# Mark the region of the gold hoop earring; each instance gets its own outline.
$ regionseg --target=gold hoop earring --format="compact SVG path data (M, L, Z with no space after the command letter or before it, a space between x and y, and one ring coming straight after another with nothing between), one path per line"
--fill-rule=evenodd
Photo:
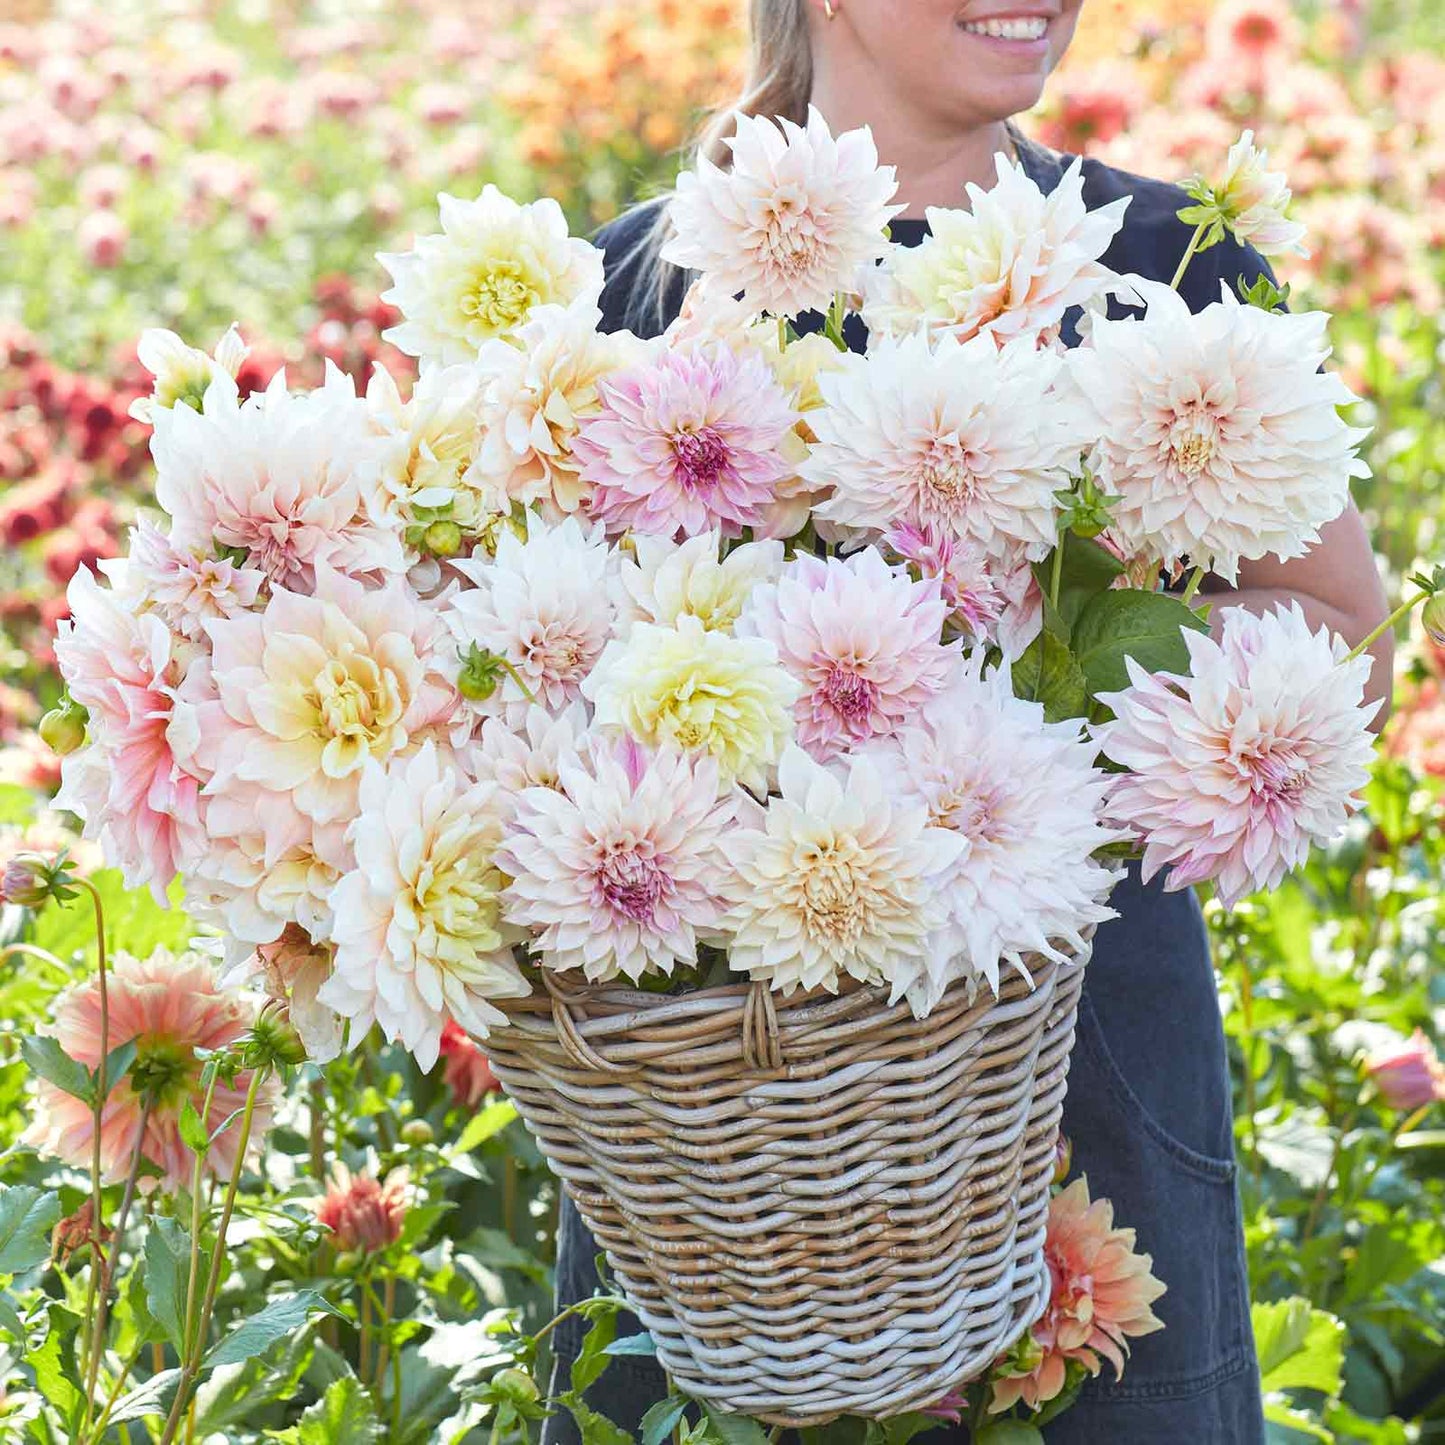
M826 19L830 21L834 20L837 14L837 10L831 0L823 0L823 7Z

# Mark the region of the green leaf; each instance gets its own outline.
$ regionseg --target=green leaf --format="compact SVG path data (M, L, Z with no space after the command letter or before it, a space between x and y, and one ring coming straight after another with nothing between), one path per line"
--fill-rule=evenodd
M206 1127L192 1101L189 1097L184 1102L178 1125L182 1141L194 1155L204 1158L210 1147L210 1138Z
M124 1080L136 1058L138 1050L137 1040L132 1039L118 1046L108 1053L106 1061L106 1097L109 1098L114 1089ZM93 1099L99 1082L99 1070L90 1076L88 1096Z
M0 1291L0 1331L7 1333L20 1343L23 1348L26 1341L26 1329L15 1303L7 1292Z
M121 1423L131 1420L167 1414L171 1388L178 1383L181 1371L175 1367L160 1372L125 1394L118 1401L110 1417L112 1423Z
M916 1411L887 1419L880 1422L883 1438L887 1445L907 1445L916 1435L938 1427L940 1422L937 1418L921 1412Z
M672 1396L657 1402L644 1413L641 1420L641 1445L661 1445L670 1438L676 1426L686 1412L688 1401L683 1397Z
M82 1322L80 1315L59 1304L53 1304L49 1310L49 1327L42 1345L27 1356L27 1361L33 1370L40 1394L72 1425L77 1422L83 1401L82 1388L74 1349L76 1333Z
M1056 612L1059 618L1071 632L1086 604L1096 596L1108 590L1113 580L1123 573L1123 565L1112 553L1095 541L1070 534L1066 539L1060 571L1060 587ZM1034 576L1047 599L1051 586L1051 558L1034 565Z
M768 1445L768 1432L758 1421L748 1416L724 1412L704 1402L703 1406L711 1433L724 1445Z
M67 1055L56 1040L47 1036L28 1034L21 1039L20 1046L21 1056L30 1070L66 1094L88 1103L93 1100L93 1084L91 1075L85 1066Z
M1083 717L1087 711L1088 694L1085 676L1068 646L1053 633L1046 630L1039 634L1013 665L1012 676L1015 695L1042 703L1047 720L1052 721Z
M459 1154L469 1153L513 1123L517 1117L516 1106L510 1100L500 1099L489 1104L470 1119L450 1151Z
M1312 1306L1306 1298L1294 1297L1282 1301L1254 1303L1251 1313L1264 1393L1269 1394L1294 1389L1316 1390L1332 1398L1341 1391L1345 1336L1345 1326L1335 1317Z
M1088 602L1075 623L1072 648L1092 694L1124 690L1129 684L1125 658L1130 656L1147 672L1187 673L1190 658L1183 637L1184 630L1205 632L1208 625L1182 601L1165 593L1127 589L1106 591Z
M583 1445L637 1445L632 1435L602 1414L590 1408L575 1391L568 1391L558 1397L558 1402L568 1409L576 1422Z
M609 1361L607 1350L617 1334L617 1310L595 1316L583 1341L581 1349L571 1369L570 1380L571 1391L580 1396L605 1372Z
M151 1219L144 1245L147 1310L179 1352L184 1348L183 1325L190 1265L191 1243L189 1232L179 1221L169 1216L157 1215Z
M1012 1420L1001 1420L987 1425L976 1435L976 1445L1043 1445L1044 1439L1042 1432L1032 1425L1022 1421Z
M184 891L178 879L169 889L170 909L160 908L146 888L128 889L118 870L101 868L88 877L102 897L109 946L143 958L162 945L176 952L183 950L193 934L193 926L180 907ZM94 949L94 914L88 900L77 905L47 908L36 919L33 942L65 960L88 953Z
M314 1290L302 1290L275 1299L235 1328L208 1353L203 1363L206 1369L241 1362L257 1355L308 1322L313 1314L325 1313L344 1318L339 1311Z
M368 1445L381 1439L382 1431L369 1395L356 1377L343 1377L330 1385L323 1398L305 1411L293 1437L297 1445Z
M610 1356L635 1356L656 1357L657 1349L655 1340L648 1331L643 1330L617 1338L607 1345L604 1352Z
M1295 1432L1332 1445L1336 1437L1305 1410L1291 1406L1280 1400L1267 1400L1264 1404L1264 1414L1267 1421L1291 1432Z
M0 1186L0 1273L13 1275L25 1272L43 1263L49 1258L51 1234L60 1217L59 1194L28 1185Z
M1363 1235L1346 1272L1340 1303L1346 1305L1373 1299L1389 1286L1405 1283L1445 1250L1445 1231L1431 1221L1421 1220L1373 1224Z

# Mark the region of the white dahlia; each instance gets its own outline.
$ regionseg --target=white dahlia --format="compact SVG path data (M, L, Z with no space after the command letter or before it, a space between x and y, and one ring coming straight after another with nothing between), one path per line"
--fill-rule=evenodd
M669 212L674 233L661 252L665 260L701 271L709 288L733 295L741 293L751 310L786 317L829 306L837 291L855 291L861 271L889 249L884 227L902 207L888 204L897 190L894 167L880 166L871 133L865 127L833 138L819 110L810 106L806 127L782 118L740 116L730 146L733 164L726 170L702 159L696 171L680 174Z
M536 931L534 945L544 966L555 970L582 969L590 982L610 981L621 975L637 983L645 974L670 975L677 964L695 965L699 941L718 941L725 906L721 894L730 872L721 842L736 820L737 790L720 791L718 764L710 757L694 758L669 750L652 753L629 738L593 748L590 762L577 757L562 760L560 789L532 788L522 794L502 852L503 865L512 878L505 895L509 918Z
M514 727L498 716L483 720L478 744L465 755L468 766L478 780L496 783L499 789L499 806L509 821L519 796L529 788L559 789L563 758L586 758L592 737L585 703L574 702L555 715L540 706L528 707L521 724Z
M200 411L211 380L219 373L234 379L249 352L233 324L222 337L211 354L190 346L172 331L156 328L143 331L136 349L138 362L155 377L152 395L134 400L129 409L129 416L146 423L152 423L157 412L171 409L179 405Z
M671 628L648 623L635 624L626 638L611 641L594 671L583 684L583 693L594 705L594 722L599 728L617 727L648 745L710 755L717 760L723 778L761 792L792 734L791 708L799 693L798 684L780 667L776 650L767 640L706 630L697 617L683 614Z
M1374 745L1368 726L1380 704L1363 702L1372 663L1368 654L1346 662L1346 643L1323 628L1313 633L1297 603L1260 617L1235 607L1225 611L1220 639L1189 631L1190 675L1148 674L1129 659L1130 688L1100 697L1117 718L1095 729L1103 754L1129 771L1114 776L1109 812L1144 840L1143 872L1146 880L1167 867L1171 890L1212 878L1226 907L1253 890L1277 887L1287 872L1305 862L1312 845L1330 842L1358 805L1357 792L1367 783Z
M1287 218L1292 194L1284 173L1268 171L1268 153L1256 147L1253 132L1247 129L1229 151L1224 178L1214 190L1213 196L1223 220L1239 241L1269 255L1289 253L1309 256L1304 241L1307 231L1305 226Z
M720 560L720 535L715 531L697 535L679 543L660 537L640 535L633 539L636 561L622 560L618 581L619 616L624 624L641 620L669 626L685 615L695 616L706 630L730 632L756 586L777 580L782 570L784 556L781 542L763 541L739 544Z
M335 889L335 969L318 994L319 1001L350 1021L353 1046L375 1021L389 1040L403 1044L426 1072L436 1063L443 1028L451 1020L478 1038L507 1019L489 1000L527 996L531 989L512 958L511 946L520 936L502 920L501 895L505 880L496 862L503 831L494 784L469 784L441 763L433 746L388 769L371 763L362 779L358 811L349 831L357 866Z
M580 463L573 456L572 444L583 420L602 409L602 379L638 358L642 345L628 333L603 334L597 329L602 315L590 299L569 307L542 306L506 340L490 341L481 351L476 369L485 388L486 402L480 413L484 436L475 469L487 486L520 503L538 505L553 518L578 511L590 490L579 476Z
M384 513L375 470L385 442L374 435L366 405L349 379L328 363L325 385L310 393L291 394L280 371L266 390L239 401L235 383L224 373L216 374L206 392L203 412L184 406L156 412L152 450L156 464L155 499L173 520L169 539L177 551L210 554L220 547L245 552L244 566L263 572L274 586L309 591L319 564L355 574L402 572L405 566L400 530Z
M1013 697L1007 666L984 674L982 649L961 665L951 686L922 709L915 724L873 754L893 793L920 798L933 824L959 837L965 845L939 884L946 916L907 991L920 1016L932 1008L952 980L985 981L996 993L1003 963L1029 978L1028 954L1062 959L1085 951L1085 931L1114 914L1105 904L1119 873L1094 859L1095 850L1124 836L1104 822L1109 776L1093 767L1094 747L1082 736L1079 723L1047 723L1041 705Z
M833 771L793 745L786 750L779 768L780 795L769 800L766 809L749 809L751 825L727 833L723 844L736 873L729 887L730 966L785 993L820 988L836 993L845 975L870 985L889 985L893 999L900 998L926 963L930 935L945 919L945 896L939 884L965 845L959 836L931 825L925 806L891 788L873 759L857 755Z
M586 241L570 237L562 208L551 198L520 206L489 183L477 199L465 202L445 193L438 197L442 232L418 237L408 252L377 255L395 283L382 297L402 311L404 321L383 335L401 350L431 363L471 362L487 340L512 333L539 305L568 305L579 298L597 301L604 279L602 253Z
M952 538L976 543L998 560L1020 545L1031 560L1044 557L1057 539L1057 497L1091 443L1087 413L1067 394L1055 394L1055 381L1063 374L1061 357L1022 341L999 347L987 336L961 342L945 334L932 343L921 331L899 340L883 340L866 356L850 357L841 371L820 378L826 406L809 416L818 439L801 471L818 488L831 484L833 494L816 508L817 517L878 535L896 526L936 527Z
M1120 499L1113 509L1114 533L1126 551L1172 565L1187 559L1233 582L1240 562L1273 554L1283 560L1302 555L1348 503L1350 480L1371 475L1356 448L1367 432L1346 425L1337 409L1358 399L1338 376L1318 369L1330 354L1326 313L1284 314L1242 304L1224 286L1221 302L1193 315L1176 292L1159 284L1139 283L1149 307L1145 319L1097 320L1088 346L1069 355L1071 372L1097 435L1100 481Z
M932 335L948 333L963 341L983 331L1002 341L1017 337L1034 343L1053 337L1070 307L1093 305L1117 279L1100 260L1121 227L1129 197L1090 211L1084 203L1081 161L1075 160L1053 191L1046 195L1022 168L1001 155L996 157L998 183L988 192L971 183L966 187L972 210L931 208L926 212L931 234L917 247L893 246L883 267L867 276L863 316L871 334L905 335L923 326Z
M528 513L525 541L509 529L499 534L495 556L455 564L477 587L456 593L444 616L457 644L461 667L472 646L506 660L517 676L502 671L495 694L482 705L488 713L500 712L511 722L520 722L534 701L555 712L580 696L581 683L596 663L613 632L613 610L609 595L615 570L615 554L608 549L600 523L589 528L571 516L552 527L535 513Z

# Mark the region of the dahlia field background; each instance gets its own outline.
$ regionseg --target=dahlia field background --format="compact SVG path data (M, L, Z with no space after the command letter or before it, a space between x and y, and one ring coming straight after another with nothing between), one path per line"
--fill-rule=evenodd
M152 490L148 425L131 414L152 383L135 350L142 329L165 326L207 350L237 321L250 350L236 378L244 395L285 367L295 384L319 385L328 361L363 385L376 366L409 383L414 364L380 338L400 318L378 298L389 280L375 258L431 225L438 190L473 197L490 181L520 200L556 195L582 233L670 179L701 107L733 90L742 53L736 0L485 0L485 4L123 1L105 6L28 2L0 10L0 868L17 853L68 850L80 883L67 902L11 895L0 921L0 1441L499 1442L538 1436L536 1379L547 1363L557 1191L475 1044L452 1026L429 1074L399 1050L367 1045L318 1070L229 987L183 913L123 886L53 806L60 760L36 730L61 693L52 644L73 574L119 552ZM1236 1086L1236 1131L1261 1366L1276 1440L1445 1441L1445 993L1445 649L1428 642L1415 616L1402 636L1394 712L1363 811L1336 845L1273 895L1209 913ZM1028 129L1054 146L1179 179L1213 166L1246 126L1290 179L1314 255L1282 265L1293 305L1334 311L1335 363L1356 393L1373 477L1356 487L1392 589L1441 547L1445 445L1445 15L1433 1L1091 0L1075 53ZM756 1425L671 1415L649 1437L764 1445ZM99 1056L96 917L109 946L108 1028L135 1045ZM605 1300L571 1385L579 1390L606 1367L611 1305ZM105 1259L106 1347L87 1339L93 1256ZM108 1181L113 1241L95 1237L87 1211L92 1168ZM588 1445L631 1438L584 1413ZM99 1151L88 1138L97 1093L108 1095ZM120 1224L149 1216L141 1250Z

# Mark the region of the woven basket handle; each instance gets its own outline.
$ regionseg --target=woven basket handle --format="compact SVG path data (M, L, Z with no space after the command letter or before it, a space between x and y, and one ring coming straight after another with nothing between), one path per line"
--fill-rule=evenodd
M779 1072L785 1067L777 1015L771 987L763 982L753 981L745 1000L742 1019L743 1029L742 1051L744 1064L751 1070L762 1072Z
M570 1006L575 1000L575 996L568 993L549 970L541 969L543 982L551 998L554 1024L563 1048L583 1069L615 1076L631 1075L640 1071L641 1065L633 1063L618 1063L608 1059L594 1048L582 1034Z

